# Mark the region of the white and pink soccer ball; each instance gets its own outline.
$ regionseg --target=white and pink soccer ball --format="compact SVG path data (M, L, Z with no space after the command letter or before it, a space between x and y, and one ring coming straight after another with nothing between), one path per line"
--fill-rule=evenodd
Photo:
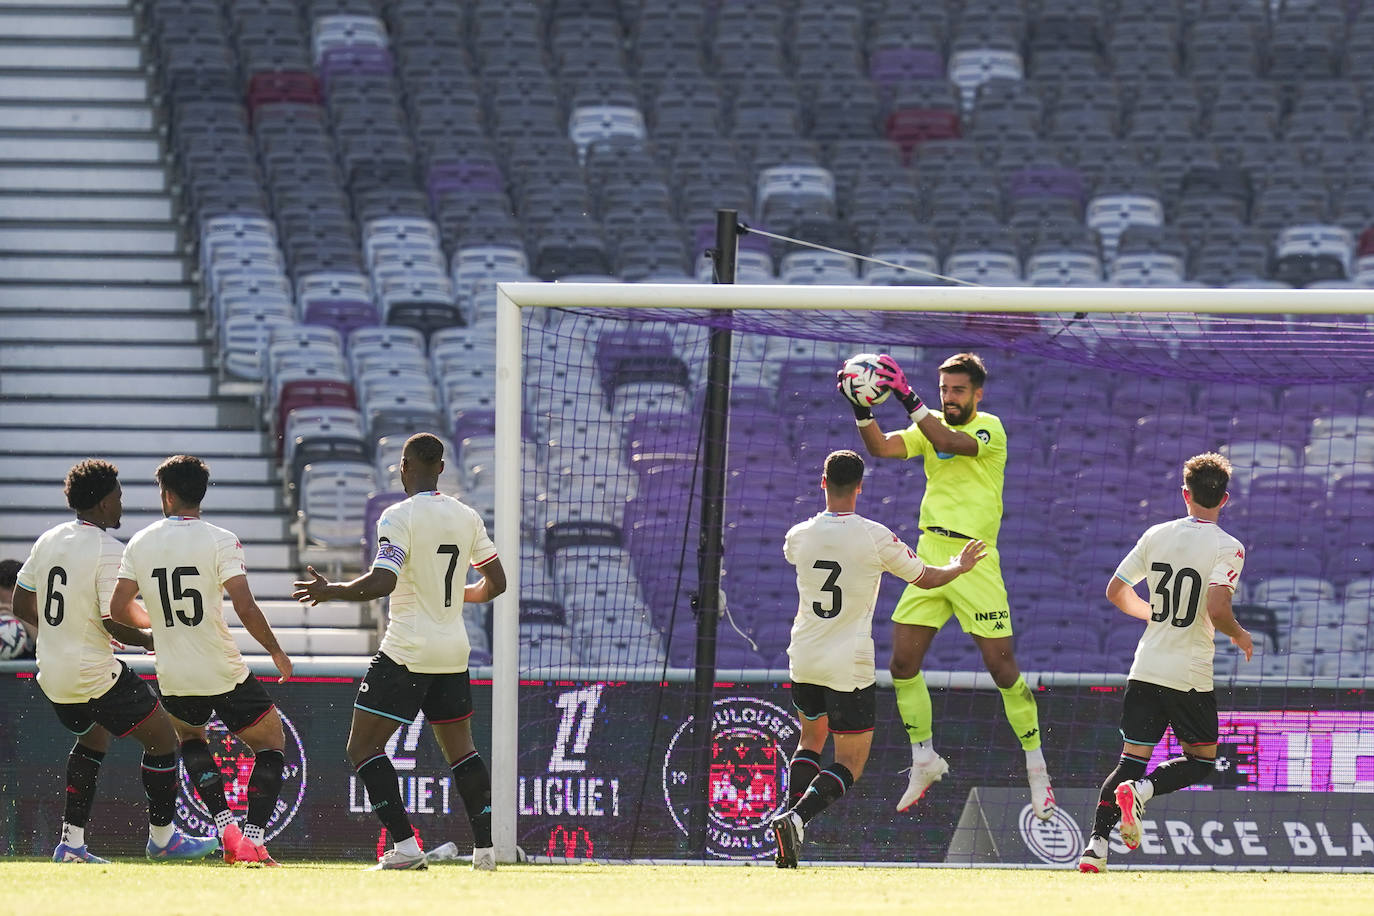
M891 393L890 389L880 386L878 354L870 353L862 353L850 357L844 364L839 375L839 387L844 396L854 403L863 406L873 406L881 403L887 399Z

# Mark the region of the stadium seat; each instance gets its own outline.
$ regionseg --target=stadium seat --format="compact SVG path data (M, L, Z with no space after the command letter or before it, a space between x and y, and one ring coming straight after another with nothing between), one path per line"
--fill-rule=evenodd
M375 488L375 475L368 463L356 461L328 461L316 464L307 465L303 468L298 493L297 549L302 556L321 547L331 556L342 552L349 563L356 557L363 528L363 519L369 495Z

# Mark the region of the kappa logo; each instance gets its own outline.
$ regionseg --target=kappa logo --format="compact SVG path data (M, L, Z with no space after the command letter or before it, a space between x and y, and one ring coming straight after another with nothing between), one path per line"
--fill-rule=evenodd
M249 778L255 759L253 752L229 733L218 717L213 717L207 725L207 740L224 780L225 796L231 811L240 818L246 814ZM307 780L307 761L299 735L290 719L279 710L285 736L283 782L281 793L266 826L266 839L271 840L283 831L298 812L305 795ZM214 819L199 797L183 764L179 763L179 785L174 818L182 829L194 836L215 835Z
M984 444L990 443L990 434L987 430L981 429L975 432L975 437Z
M1043 821L1036 817L1031 804L1026 804L1020 812L1018 824L1023 841L1028 849L1040 860L1049 864L1066 865L1076 861L1083 845L1083 836L1076 822L1059 808L1054 809L1049 819Z

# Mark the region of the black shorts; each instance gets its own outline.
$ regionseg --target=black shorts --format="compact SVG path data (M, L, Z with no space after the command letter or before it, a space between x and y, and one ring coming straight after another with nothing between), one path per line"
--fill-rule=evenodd
M99 697L80 703L51 703L59 720L65 728L79 736L88 733L94 725L98 724L117 737L125 737L151 716L158 707L158 698L146 683L120 660L120 672L109 690Z
M437 674L414 673L379 651L373 659L358 691L354 704L357 709L408 724L414 720L418 712L423 711L430 724L444 724L468 719L474 712L468 672Z
M1121 734L1125 742L1152 746L1162 739L1167 727L1172 727L1176 739L1184 745L1216 744L1219 733L1217 706L1214 692L1184 691L1133 679L1128 681L1124 695L1121 722Z
M804 717L813 720L825 716L829 717L829 731L839 734L855 734L873 731L876 717L876 684L848 692L843 692L819 685L804 683L794 683L791 688L793 704Z
M252 673L227 693L208 696L164 696L163 702L169 713L186 724L196 727L202 727L208 723L212 715L217 715L224 726L230 733L238 733L257 723L274 708L274 702L266 690Z

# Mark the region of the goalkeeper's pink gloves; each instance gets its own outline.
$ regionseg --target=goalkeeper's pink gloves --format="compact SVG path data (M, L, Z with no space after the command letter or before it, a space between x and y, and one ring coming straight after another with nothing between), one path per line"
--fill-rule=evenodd
M877 373L882 385L892 392L902 404L913 425L930 414L929 410L923 403L919 396L914 393L905 376L904 372L892 356L884 353L879 355Z

